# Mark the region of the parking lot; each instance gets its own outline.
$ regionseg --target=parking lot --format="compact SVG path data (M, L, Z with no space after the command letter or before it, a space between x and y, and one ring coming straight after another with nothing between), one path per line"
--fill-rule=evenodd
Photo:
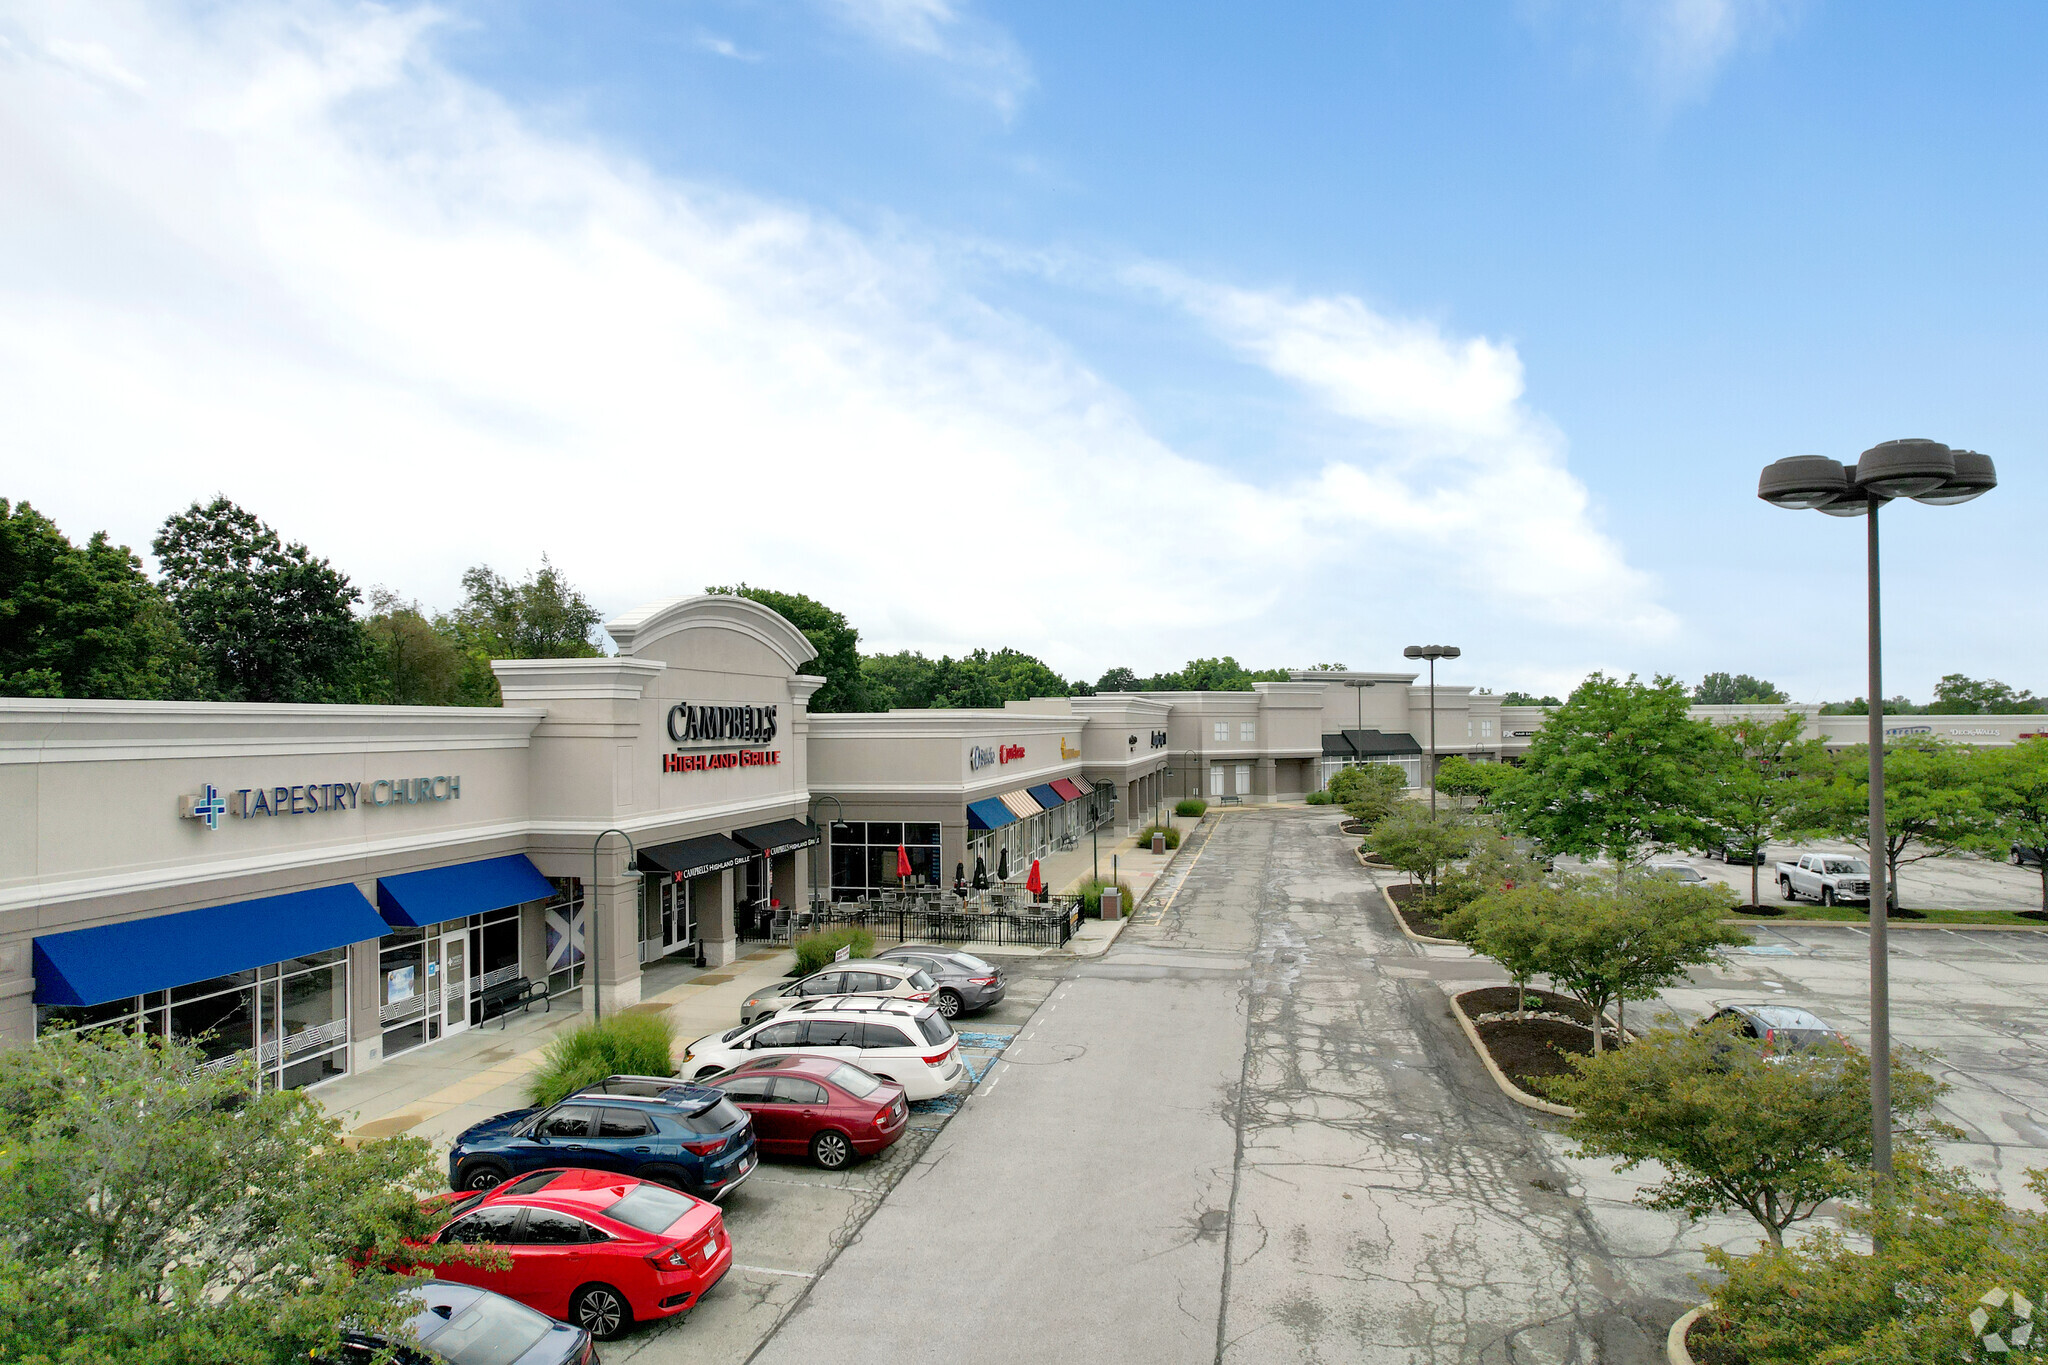
M2024 911L2041 909L2041 880L2035 867L2018 868L2002 861L1968 854L1909 863L1900 870L1900 904L1909 908L1971 909ZM1778 901L1773 875L1774 863L1795 860L1803 852L1822 852L1862 856L1847 844L1825 841L1768 846L1765 863L1759 870L1761 900L1767 905ZM1682 858L1711 879L1733 887L1744 902L1749 899L1750 869L1743 864L1726 864L1697 855Z
M641 1328L603 1348L604 1360L648 1365L745 1361L896 1185L913 1167L972 1090L963 1086L943 1098L915 1103L906 1134L881 1155L832 1173L795 1159L768 1157L722 1205L735 1250L734 1267L694 1310L680 1318ZM1009 987L1005 1000L983 1014L955 1020L963 1057L979 1085L1004 1049L1058 982L1057 973L1071 969L1071 959L1003 957L978 946L976 952L1001 962Z

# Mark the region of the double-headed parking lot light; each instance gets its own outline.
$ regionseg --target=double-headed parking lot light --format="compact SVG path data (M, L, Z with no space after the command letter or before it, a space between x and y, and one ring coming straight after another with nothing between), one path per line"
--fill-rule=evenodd
M1940 442L1916 438L1886 441L1863 452L1854 466L1814 454L1778 459L1761 472L1758 497L1788 510L1818 510L1837 517L1867 516L1867 744L1869 752L1870 953L1873 1170L1883 1179L1892 1173L1887 921L1891 889L1884 856L1886 837L1883 779L1884 722L1882 697L1879 550L1879 509L1888 501L1905 498L1940 507L1968 502L1997 486L1994 461L1978 452L1953 450Z

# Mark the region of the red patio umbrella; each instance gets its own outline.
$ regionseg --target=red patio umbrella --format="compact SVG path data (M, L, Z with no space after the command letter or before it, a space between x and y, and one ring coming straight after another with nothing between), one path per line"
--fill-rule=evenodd
M1039 860L1034 858L1031 864L1026 884L1027 891L1034 897L1038 896L1044 889Z
M905 845L899 843L897 863L897 875L900 883L907 882L912 875L912 869Z

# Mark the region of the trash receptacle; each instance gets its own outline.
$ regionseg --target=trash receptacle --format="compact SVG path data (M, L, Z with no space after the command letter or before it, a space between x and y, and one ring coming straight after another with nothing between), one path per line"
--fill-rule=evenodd
M1117 887L1107 887L1102 890L1100 902L1100 918L1104 921L1115 921L1121 918L1121 893Z
M1167 851L1164 833L1155 832L1152 838L1151 851L1156 855L1161 855Z

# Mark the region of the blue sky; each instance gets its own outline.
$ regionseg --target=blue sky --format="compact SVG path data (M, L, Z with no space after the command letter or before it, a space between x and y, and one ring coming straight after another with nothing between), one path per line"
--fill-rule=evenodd
M877 648L1014 644L1075 675L1229 652L1248 662L1388 667L1425 636L1464 645L1457 681L1560 690L1588 669L1757 672L1807 700L1860 694L1861 527L1758 504L1754 476L1769 458L1921 434L1994 454L2005 486L1964 509L1900 508L1887 517L1889 690L1921 696L1948 670L2048 689L2038 615L2044 202L2047 8L1700 0L1473 5L1099 6L908 0L400 7L0 5L0 390L29 458L9 482L79 535L103 526L140 547L165 511L222 488L368 582L448 605L469 562L520 569L547 552L610 609L736 577L814 593L849 612Z

